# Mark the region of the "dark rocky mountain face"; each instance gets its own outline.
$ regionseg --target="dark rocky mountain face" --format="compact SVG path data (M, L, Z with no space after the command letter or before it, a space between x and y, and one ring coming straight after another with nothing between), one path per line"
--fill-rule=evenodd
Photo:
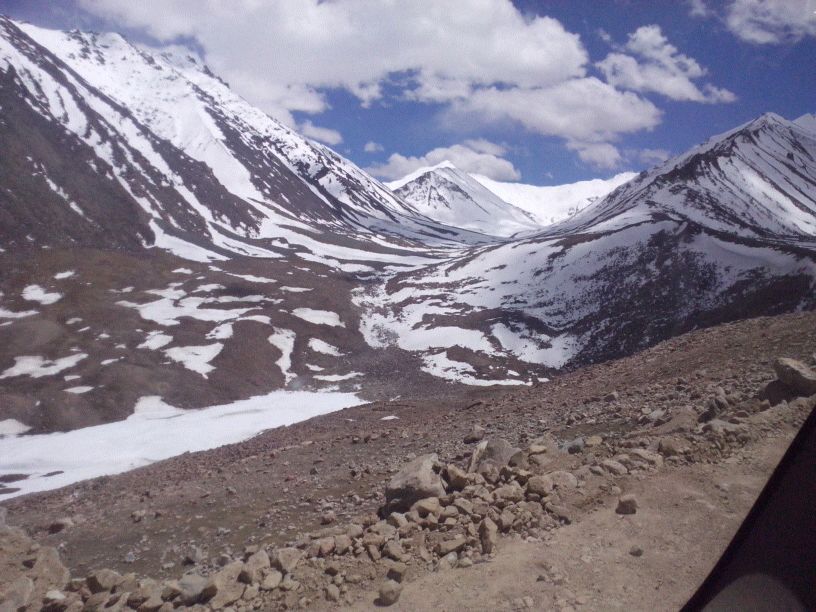
M626 354L694 328L750 316L813 308L816 271L816 136L803 126L766 115L640 176L564 222L512 239L456 219L436 220L324 146L308 141L248 104L196 60L138 48L116 35L52 32L0 18L0 332L0 423L13 421L35 431L67 429L126 418L141 398L158 396L171 405L186 408L225 403L279 389L349 391L368 397L461 393L472 386L532 384L562 368Z

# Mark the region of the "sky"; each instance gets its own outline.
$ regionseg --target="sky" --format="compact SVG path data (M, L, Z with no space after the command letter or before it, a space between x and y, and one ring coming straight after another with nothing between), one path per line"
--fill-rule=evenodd
M0 13L47 27L120 32L131 40L151 46L184 45L193 50L241 95L274 117L333 148L382 180L396 179L416 169L448 160L465 170L500 180L553 185L641 170L771 110L790 119L816 111L816 0L181 0L0 0Z

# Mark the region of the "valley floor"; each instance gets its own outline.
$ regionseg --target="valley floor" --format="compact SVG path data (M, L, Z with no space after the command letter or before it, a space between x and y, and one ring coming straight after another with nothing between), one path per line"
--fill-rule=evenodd
M575 484L558 488L535 520L526 520L521 504L511 504L516 519L490 556L468 545L453 564L433 553L433 544L463 528L463 521L418 532L428 539L403 538L407 574L396 610L582 609L676 609L686 601L720 555L816 399L792 399L771 408L757 396L774 378L773 361L781 355L812 363L816 356L816 312L754 319L693 332L627 358L567 373L530 389L499 390L481 389L438 400L379 402L351 408L264 433L248 441L210 451L184 455L129 472L5 502L9 524L22 527L39 545L58 547L63 561L77 578L103 567L164 580L192 571L207 575L257 547L299 546L308 552L285 589L246 591L235 609L372 607L391 560L372 561L364 546L356 546L357 554L318 556L315 536L330 537L346 525L375 526L387 479L415 456L434 452L443 464L466 466L475 445L463 442L476 424L485 428L485 439L504 438L530 455L536 443L554 443L536 470L568 472ZM630 493L638 499L637 513L623 516L614 512L620 495ZM27 554L0 541L1 565L8 580L13 554ZM717 417L703 425L698 420L721 397ZM574 453L555 449L572 443Z

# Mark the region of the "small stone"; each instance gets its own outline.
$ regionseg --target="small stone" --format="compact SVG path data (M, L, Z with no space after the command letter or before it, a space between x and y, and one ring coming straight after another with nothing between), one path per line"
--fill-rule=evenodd
M387 574L387 578L396 581L394 582L402 583L405 576L408 568L406 564L402 562L396 562L391 565L388 570Z
M430 515L438 516L441 512L441 506L438 497L431 497L422 499L413 504L411 510L418 513L420 517L424 518Z
M131 513L131 518L134 523L138 523L142 521L145 517L146 515L146 511L144 510L136 510Z
M619 399L619 395L618 392L614 391L610 393L609 393L604 397L604 401L609 403L617 401Z
M279 587L283 579L283 575L279 570L271 569L266 572L260 583L260 589L264 591L270 591Z
M398 601L402 590L402 585L394 580L390 579L386 579L380 586L379 593L378 604L384 606L388 606L392 605Z
M467 544L467 539L463 536L458 536L451 539L441 542L437 546L437 552L440 557L450 554L452 552L458 552Z
M59 533L74 526L75 524L73 520L69 517L65 517L52 522L48 529L49 534L54 534Z
M631 494L620 496L616 511L617 514L626 515L636 514L638 507L638 502L636 497Z
M328 525L336 522L337 518L335 511L328 511L322 515L320 521L322 525Z
M643 549L638 546L632 546L629 551L629 554L634 557L641 557L643 554Z
M583 437L579 437L567 443L565 446L566 451L570 454L576 454L580 453L584 450L585 446L585 441Z
M339 587L333 584L329 584L325 590L325 596L327 601L335 603L339 602L341 595Z
M670 437L660 439L658 446L658 452L665 457L680 456L687 452L688 446L682 441L676 438Z
M348 552L352 545L352 538L345 534L341 534L334 537L334 543L335 553L339 555L344 555Z
M603 442L603 438L598 435L593 435L586 438L585 443L585 447L595 447L600 446Z
M476 424L473 427L470 433L467 434L464 438L464 443L469 444L480 442L484 437L486 433L484 427Z
M615 460L611 459L606 459L601 462L601 466L608 472L615 475L624 475L628 473L628 469L619 462Z

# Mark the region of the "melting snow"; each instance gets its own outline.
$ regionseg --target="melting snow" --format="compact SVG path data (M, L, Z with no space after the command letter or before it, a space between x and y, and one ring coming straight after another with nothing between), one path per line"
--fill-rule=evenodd
M61 280L73 277L75 275L75 271L73 270L68 270L70 271L66 271L55 274L53 278L57 280Z
M195 410L178 409L153 396L140 398L133 414L126 420L67 432L0 439L0 474L27 473L32 477L14 484L22 490L2 498L62 487L86 479L123 472L188 452L202 451L245 440L266 429L288 425L320 415L363 403L356 395L350 393L296 392L275 391L269 394L227 404ZM57 471L64 472L47 478L43 475Z
M308 322L315 324L333 326L345 327L338 314L331 311L311 309L312 308L295 308L291 314Z
M63 297L61 293L55 292L49 293L42 287L38 285L28 285L23 289L22 296L25 299L29 301L35 301L45 305L49 305L58 301Z
M173 337L158 331L150 331L148 334L144 342L138 345L137 348L154 350L158 350L173 341Z
M16 436L25 433L32 428L14 419L6 419L4 420L0 420L0 438L7 436Z
M336 347L322 340L315 338L311 338L308 343L309 348L316 352L338 357L342 356L343 353Z
M73 394L78 394L76 395L87 393L95 388L92 386L86 386L77 386L69 388L64 390L65 392Z
M201 346L190 346L176 347L163 351L169 358L180 363L186 368L200 374L206 378L208 373L216 368L208 363L217 356L221 351L223 347L223 343L213 343L213 344Z
M26 375L35 378L53 375L72 367L88 356L85 352L76 354L53 360L47 359L41 356L21 356L15 357L15 365L7 369L0 375L0 379Z
M277 329L267 338L270 343L281 351L281 357L275 362L278 366L284 376L286 385L291 380L297 376L290 371L292 363L291 359L295 341L297 335L292 330L284 329Z
M346 380L364 375L359 372L352 372L345 374L341 375L337 374L333 375L315 375L314 377L315 379L329 382L337 382Z

